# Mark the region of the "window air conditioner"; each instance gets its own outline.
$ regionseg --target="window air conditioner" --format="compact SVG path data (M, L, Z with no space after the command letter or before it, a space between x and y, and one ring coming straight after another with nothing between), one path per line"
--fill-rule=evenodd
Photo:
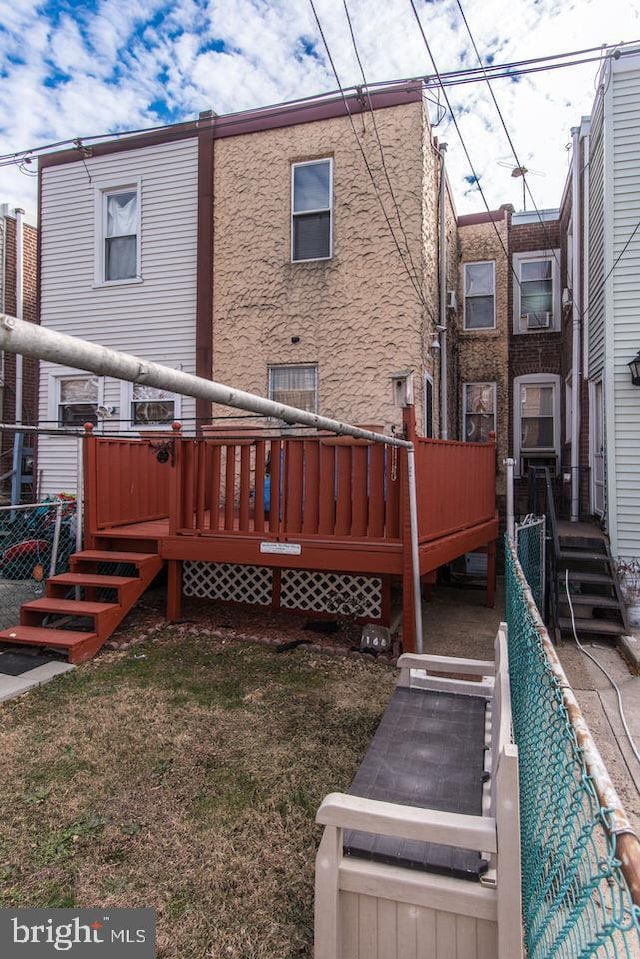
M552 315L550 312L535 312L525 314L520 318L525 324L528 330L546 329L550 328Z
M457 298L455 290L448 290L446 296L446 305L448 310L457 311Z

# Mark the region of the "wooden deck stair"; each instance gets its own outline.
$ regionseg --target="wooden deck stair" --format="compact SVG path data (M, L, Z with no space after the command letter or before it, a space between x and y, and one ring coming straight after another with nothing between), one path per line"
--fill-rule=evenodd
M24 603L21 608L20 624L0 632L0 643L39 646L66 653L69 662L76 664L92 658L104 644L145 591L165 563L159 554L128 552L113 550L86 550L73 555L70 560L70 572L55 576L47 580L45 597ZM118 575L118 568L124 565L134 567L135 575ZM113 567L114 575L110 575L108 567ZM104 593L108 591L110 595L105 600ZM108 572L97 572L105 568Z

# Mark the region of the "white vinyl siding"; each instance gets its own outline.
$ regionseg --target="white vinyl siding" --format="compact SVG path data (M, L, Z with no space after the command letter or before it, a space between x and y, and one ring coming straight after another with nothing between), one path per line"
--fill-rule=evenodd
M156 362L165 363L195 374L196 263L197 243L197 141L192 139L86 158L87 169L82 161L45 168L42 175L41 233L42 255L41 280L41 313L42 325ZM141 282L95 286L95 185L123 186L139 182ZM75 488L76 441L72 438L42 436L39 441L38 462L42 495ZM102 404L115 409L111 418L100 425L103 432L121 432L126 425L114 421L130 419L130 410L124 403L121 381L105 377ZM52 373L60 369L45 361L40 364L40 419L52 420L49 391ZM195 400L184 397L181 413L185 420L195 417Z
M605 152L606 221L605 226L605 276L612 267L625 246L629 244L605 286L605 419L608 507L610 515L612 551L622 557L640 556L640 388L632 384L628 364L640 347L640 230L629 240L640 218L640 57L614 64L612 79L606 95L607 121Z

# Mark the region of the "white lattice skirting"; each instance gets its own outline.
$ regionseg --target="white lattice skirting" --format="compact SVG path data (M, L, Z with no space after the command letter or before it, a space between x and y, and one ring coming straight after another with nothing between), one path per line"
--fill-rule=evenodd
M382 616L382 579L378 577L329 573L284 568L281 573L280 606L285 609L327 613L350 612L359 617L377 620ZM271 605L273 589L273 568L267 567L185 561L183 568L183 589L184 595L265 606Z
M292 609L320 612L350 612L359 617L379 619L382 613L382 580L377 577L318 572L293 569L282 570L280 601L281 607Z
M223 564L186 561L183 567L183 590L185 595L266 606L272 605L273 570L268 567L247 566L235 564Z

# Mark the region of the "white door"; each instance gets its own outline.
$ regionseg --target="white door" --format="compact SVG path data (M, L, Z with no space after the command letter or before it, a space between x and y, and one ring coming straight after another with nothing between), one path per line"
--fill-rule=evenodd
M605 513L605 474L604 451L604 419L603 386L602 379L591 384L591 407L590 430L591 486L591 500L592 512L600 516Z

